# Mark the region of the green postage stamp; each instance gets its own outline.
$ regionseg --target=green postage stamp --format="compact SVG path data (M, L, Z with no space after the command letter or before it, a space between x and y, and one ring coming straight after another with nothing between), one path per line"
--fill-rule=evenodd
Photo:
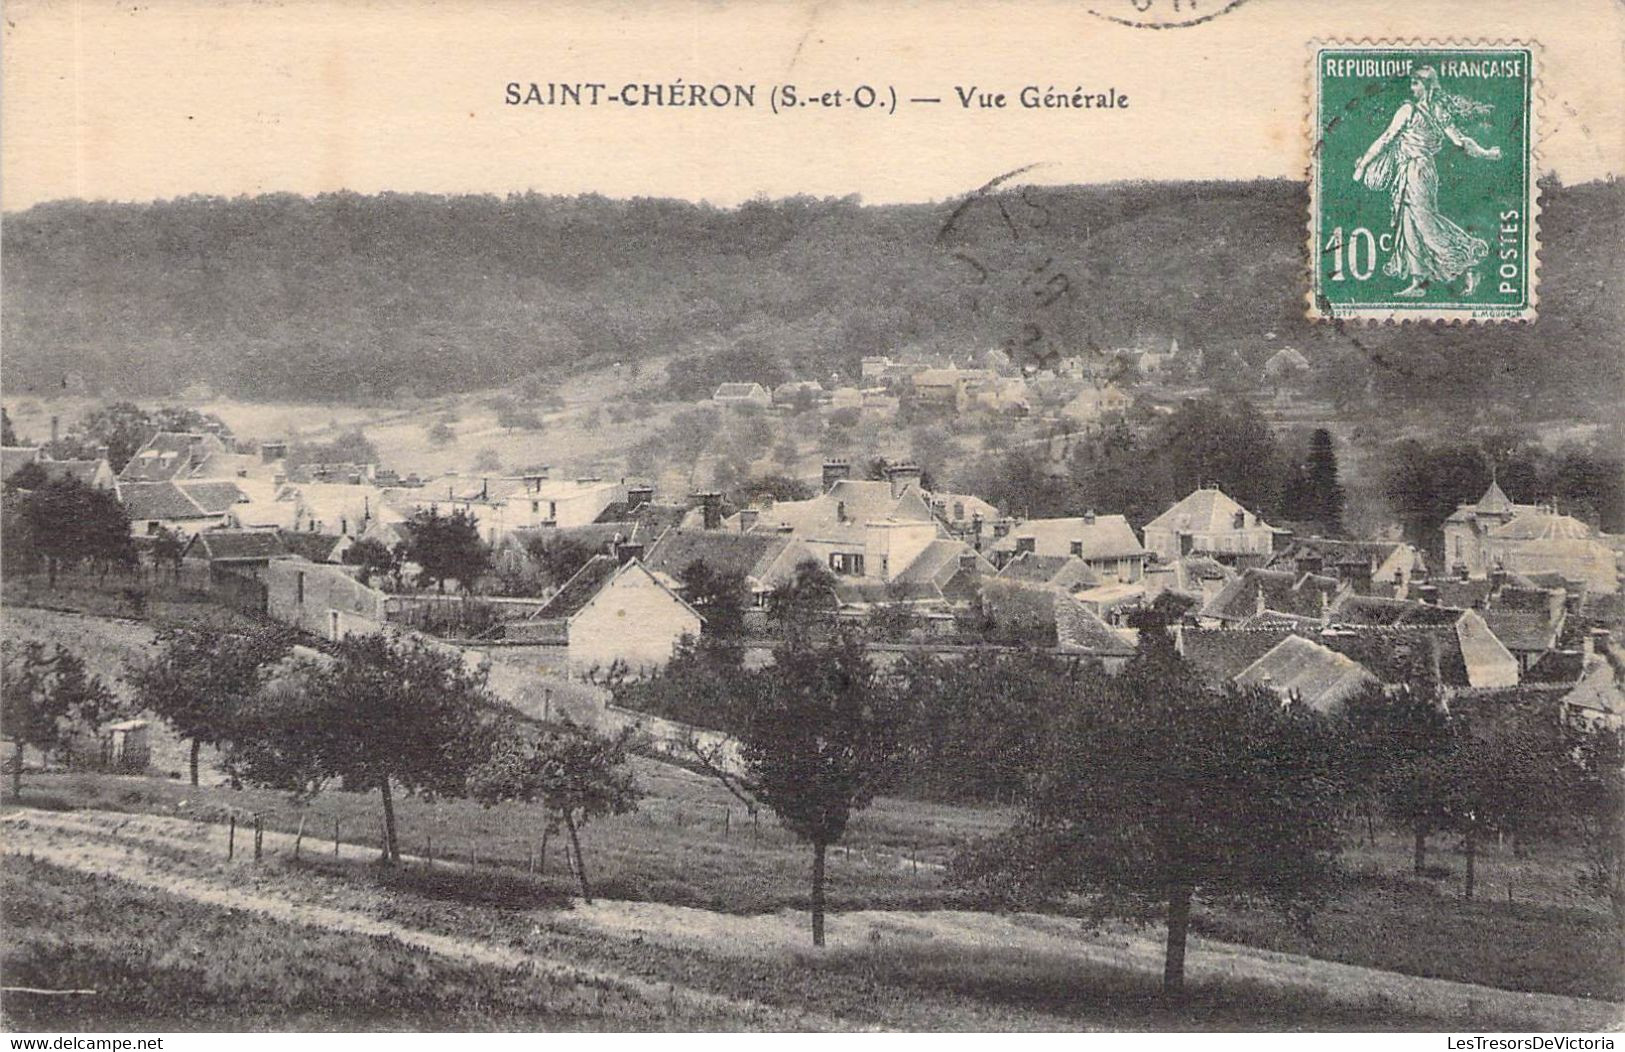
M1310 258L1312 273L1308 310L1312 318L1394 321L1521 321L1535 318L1536 290L1535 50L1531 45L1499 43L1486 45L1365 43L1316 45L1312 91Z

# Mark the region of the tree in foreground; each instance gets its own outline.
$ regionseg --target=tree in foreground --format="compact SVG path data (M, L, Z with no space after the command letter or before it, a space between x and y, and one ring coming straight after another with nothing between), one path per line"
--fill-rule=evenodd
M959 879L1002 894L1089 893L1098 909L1144 916L1158 909L1166 916L1167 934L1163 989L1169 997L1182 996L1187 935L1195 899L1257 899L1300 910L1311 906L1327 881L1338 846L1338 788L1330 731L1317 715L1282 703L1268 691L1207 690L1181 661L1144 651L1115 680L1096 679L1056 727L1022 815L1011 830L956 859L953 872Z
M51 587L55 587L59 568L89 560L104 571L111 566L133 564L135 557L128 516L113 491L90 486L72 476L64 476L49 481L27 495L20 504L27 535L36 553L45 560Z
M183 738L190 740L189 771L191 785L198 786L200 751L204 744L219 745L232 739L236 720L264 686L273 667L288 656L294 643L291 633L278 627L264 627L245 632L229 632L207 627L168 628L158 634L159 651L150 661L129 669L125 676L139 708L153 712Z
M730 763L723 748L690 745L705 767L740 799L772 810L788 830L811 845L813 852L811 903L813 945L824 946L825 868L827 848L840 840L853 813L870 805L876 792L896 777L903 758L908 720L902 702L877 674L858 638L842 632L817 646L797 636L778 648L770 667L734 680L726 723L738 749L738 763Z
M582 898L591 905L591 892L579 837L580 830L591 818L632 812L641 796L628 758L636 728L630 727L610 738L566 721L534 733L508 727L497 737L489 758L470 774L469 794L489 806L506 800L542 804L546 814L546 832L556 832L561 822L568 833Z
M1347 700L1339 720L1343 738L1340 756L1352 801L1366 820L1368 839L1374 839L1373 818L1378 808L1410 829L1413 837L1413 871L1420 876L1424 871L1428 838L1437 826L1435 811L1413 776L1426 759L1443 754L1450 748L1452 731L1443 705L1431 689L1408 689L1394 695L1377 685Z
M1569 729L1545 713L1508 704L1497 711L1452 715L1448 748L1422 756L1396 775L1414 814L1437 830L1461 835L1465 862L1463 896L1470 900L1475 896L1477 850L1487 837L1509 835L1517 845L1550 833L1572 805L1581 772L1575 761L1577 742Z
M702 560L694 560L681 572L684 598L704 617L703 634L710 639L735 639L745 635L745 614L750 601L750 592L744 574L737 570L714 570Z
M1581 803L1578 815L1583 835L1584 867L1581 877L1582 886L1607 902L1613 915L1615 935L1625 949L1625 733L1618 729L1598 727L1581 737L1576 752L1578 780L1575 799Z
M463 794L468 773L489 756L493 702L485 692L483 673L471 672L456 653L417 640L399 641L379 634L348 637L336 644L330 660L311 664L262 693L239 721L227 758L228 770L246 781L312 796L332 779L349 791L381 793L386 861L399 861L400 854L394 805L394 790L427 796Z
M25 745L47 754L70 746L77 735L94 732L118 711L117 699L99 677L89 673L82 659L59 645L48 655L42 643L33 642L20 647L6 646L0 668L0 722L14 746L12 781L14 799L20 796Z

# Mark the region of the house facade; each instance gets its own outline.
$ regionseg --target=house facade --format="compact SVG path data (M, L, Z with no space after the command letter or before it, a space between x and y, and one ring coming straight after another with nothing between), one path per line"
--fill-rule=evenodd
M1273 555L1276 536L1280 532L1214 486L1195 490L1144 527L1144 547L1161 560L1170 561L1194 554L1204 554L1232 563L1243 557L1265 562Z

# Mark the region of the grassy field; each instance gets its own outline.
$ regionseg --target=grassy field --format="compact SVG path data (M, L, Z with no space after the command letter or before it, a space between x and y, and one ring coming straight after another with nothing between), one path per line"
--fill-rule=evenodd
M161 860L172 883L147 890L14 856L4 861L5 982L50 989L96 989L95 999L11 997L4 1003L7 1024L23 1029L188 1029L204 1018L210 1028L694 1029L762 1027L754 1009L810 1014L812 1026L930 1030L1205 1029L1444 1030L1471 1022L1454 999L1401 997L1202 969L1182 1005L1160 1000L1155 970L1077 955L1070 938L1050 938L1047 951L993 939L977 946L953 939L869 939L816 952L804 947L733 953L613 933L575 919L572 910L524 876L385 869L358 861L277 859L225 868L179 852ZM471 968L424 955L407 932L456 939L511 957L514 953L621 981L561 982L511 966ZM270 920L258 911L275 901L319 904L326 915L358 917L399 935L361 937ZM677 998L649 997L650 985L754 1006L751 1012L676 1013ZM1505 1001L1479 1020L1502 1029L1534 1024ZM190 902L188 890L203 877L234 904Z
M746 1019L724 1016L672 1017L667 1009L603 984L577 983L445 960L388 938L343 934L278 922L241 910L215 908L11 855L0 862L6 940L0 964L7 985L49 990L94 990L93 994L61 997L9 992L0 1003L0 1026L13 1031L74 1030L514 1030L710 1029L745 1025Z
M1462 901L1459 878L1462 861L1451 844L1435 843L1432 861L1450 875L1429 880L1408 877L1408 840L1384 834L1376 846L1350 850L1348 876L1305 928L1272 910L1198 904L1196 932L1247 945L1422 976L1588 998L1625 999L1625 969L1606 912L1571 888L1578 861L1570 848L1557 844L1528 859L1492 849L1479 857L1480 898ZM583 842L589 874L602 897L744 914L804 909L808 900L809 851L765 814L755 826L731 797L707 779L665 765L640 760L639 776L649 794L638 814L597 821L586 828ZM855 818L850 834L829 860L831 910L978 908L945 880L939 867L964 843L1003 827L1010 812L884 799ZM340 819L341 860L375 860L380 846L376 797L329 791L300 809L279 794L256 790L195 789L177 782L84 774L29 777L23 802L56 807L90 807L222 821L261 812L268 828L293 833L304 816L305 850L311 858L331 859L333 818ZM539 849L540 814L520 804L486 808L465 801L407 799L398 803L404 850L421 857L432 843L437 860L477 861L482 886L503 887L497 898L511 906L574 892L561 845L553 839L540 877L527 874ZM216 828L216 851L225 855L226 829Z

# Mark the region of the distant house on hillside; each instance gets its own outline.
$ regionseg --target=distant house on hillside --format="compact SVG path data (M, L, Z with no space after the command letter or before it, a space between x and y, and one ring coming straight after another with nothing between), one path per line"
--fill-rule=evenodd
M773 402L773 396L762 384L753 382L727 382L720 385L713 394L712 400L715 404L726 407L749 406L764 408L771 406Z
M1085 386L1068 402L1060 410L1060 416L1076 424L1093 424L1120 417L1131 407L1132 398L1115 385L1108 383L1101 385L1090 384Z
M592 557L531 619L507 627L509 639L565 646L571 666L579 671L620 661L635 670L657 668L668 662L679 639L699 637L704 618L634 556L623 562L607 554Z
M1194 554L1206 554L1229 564L1246 559L1265 561L1273 554L1277 530L1214 486L1194 491L1147 524L1143 532L1145 547L1164 562Z
M1288 383L1307 375L1311 367L1307 358L1296 349L1288 347L1278 351L1267 359L1262 370L1263 377L1268 382L1276 384Z

